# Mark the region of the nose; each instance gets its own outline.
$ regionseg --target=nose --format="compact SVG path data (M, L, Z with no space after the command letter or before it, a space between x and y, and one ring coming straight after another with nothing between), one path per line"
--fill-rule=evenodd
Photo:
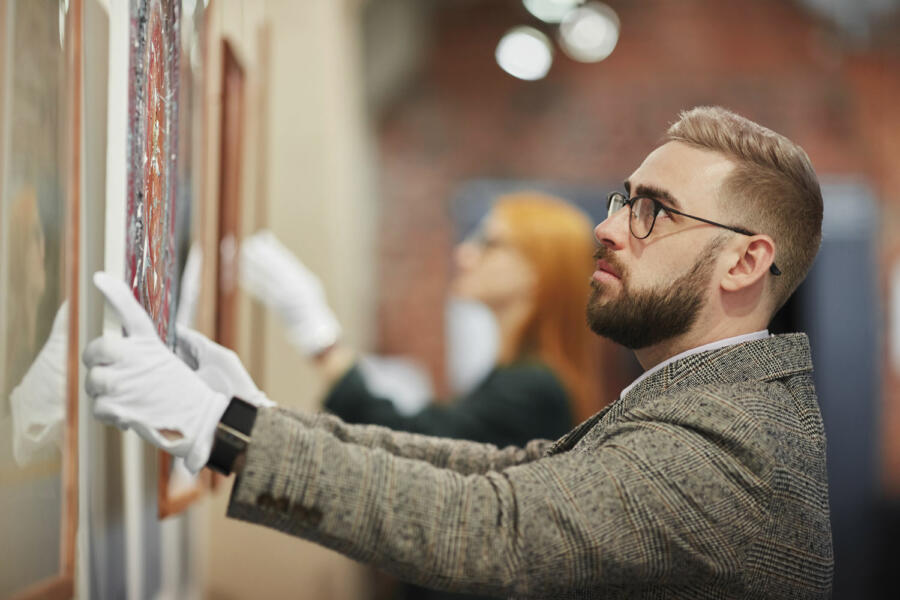
M473 242L469 241L464 241L457 246L454 253L455 262L457 267L462 270L465 270L472 267L477 261L479 250Z
M596 225L594 229L594 236L597 242L606 246L612 249L618 249L623 248L630 234L629 226L630 210L630 206L625 206Z

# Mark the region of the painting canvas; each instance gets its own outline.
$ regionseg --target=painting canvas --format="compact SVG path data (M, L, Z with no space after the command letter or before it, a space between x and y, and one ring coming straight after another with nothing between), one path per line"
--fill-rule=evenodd
M0 417L0 536L11 550L0 563L0 598L68 598L73 590L76 475L77 320L69 317L77 308L71 292L77 269L77 210L78 171L73 150L79 135L80 27L81 1L64 5L56 0L0 0L0 187Z
M177 187L175 240L178 280L187 273L186 262L191 242L192 208L197 200L198 176L196 166L201 164L200 145L195 142L204 113L203 107L204 57L203 46L205 39L205 11L202 3L196 3L191 10L183 10L180 16L181 22L179 105L177 122L178 150L176 183ZM205 471L194 477L184 466L183 461L161 451L159 455L158 488L157 497L159 518L164 518L182 511L201 496L209 486L212 473ZM183 305L178 307L177 322L193 328L193 302L189 298ZM182 294L178 300L186 300Z
M180 3L174 0L132 0L130 7L130 36L129 129L127 145L126 256L126 277L135 295L150 315L160 336L170 347L174 346L174 332L177 286L177 248L176 244L178 127L180 39Z

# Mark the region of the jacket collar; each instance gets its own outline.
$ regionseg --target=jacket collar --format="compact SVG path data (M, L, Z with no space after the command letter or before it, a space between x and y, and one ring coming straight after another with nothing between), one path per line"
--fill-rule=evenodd
M673 361L629 390L617 404L630 405L635 399L667 392L692 385L737 383L756 381L769 381L813 370L808 337L803 333L793 333L772 336L692 355Z
M569 450L595 425L608 414L612 417L621 414L642 399L693 385L736 383L758 381L770 381L813 370L808 338L804 333L792 333L772 336L686 356L673 361L637 384L626 394L575 428L548 448L546 454L551 455Z

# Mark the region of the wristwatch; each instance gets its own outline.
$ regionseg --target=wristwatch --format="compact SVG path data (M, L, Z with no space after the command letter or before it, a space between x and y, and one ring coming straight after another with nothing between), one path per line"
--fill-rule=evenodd
M251 440L250 436L257 416L257 407L235 396L230 401L222 417L216 427L214 440L210 456L206 466L225 475L229 475L234 471L236 462L239 457L243 456Z

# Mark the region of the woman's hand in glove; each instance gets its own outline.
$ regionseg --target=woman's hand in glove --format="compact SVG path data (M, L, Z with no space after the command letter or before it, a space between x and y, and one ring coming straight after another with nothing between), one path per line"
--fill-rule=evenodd
M288 340L303 353L310 356L316 356L335 344L340 336L341 328L334 314L328 305L320 280L283 245L271 231L263 230L243 240L240 253L240 283L248 292L278 313L286 325Z
M94 275L94 283L120 317L126 337L105 336L93 340L84 351L83 360L88 370L85 386L87 394L94 398L94 417L123 429L133 428L143 439L175 456L184 458L186 467L195 474L208 462L216 427L228 404L230 398L215 390L164 345L157 335L155 326L124 283L108 274L99 272Z

